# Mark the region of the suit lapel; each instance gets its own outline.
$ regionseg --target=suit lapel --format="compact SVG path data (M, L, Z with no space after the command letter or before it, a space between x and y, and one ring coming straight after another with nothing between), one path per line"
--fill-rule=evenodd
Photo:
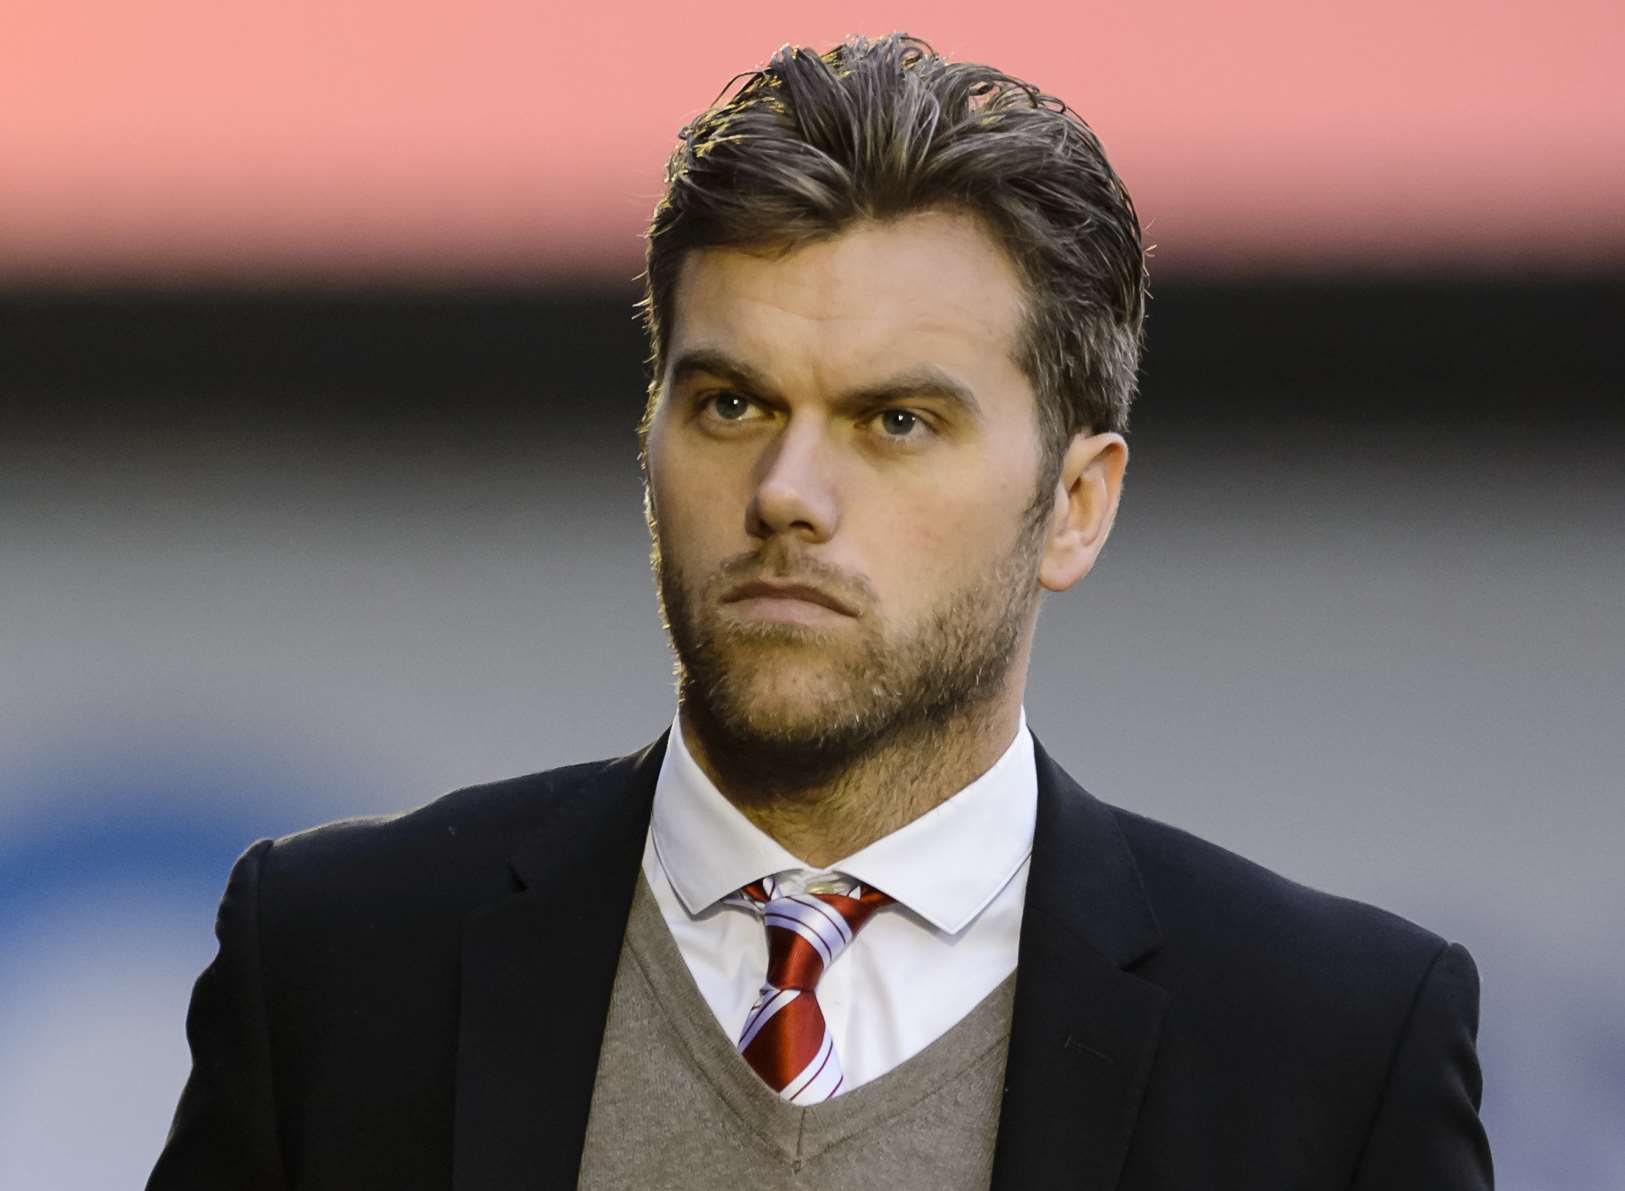
M997 1191L1068 1188L1080 1191L1108 1191L1116 1185L1138 1112L1167 998L1163 990L1122 970L1155 948L1161 935L1127 844L1110 809L1085 792L1038 746L1038 814L1020 941L1014 1014L992 1186Z
M454 1150L454 1185L461 1190L574 1187L612 986L643 850L654 789L667 738L663 737L641 753L609 764L574 787L562 783L538 799L539 827L517 844L510 863L521 888L509 898L469 915L464 928Z

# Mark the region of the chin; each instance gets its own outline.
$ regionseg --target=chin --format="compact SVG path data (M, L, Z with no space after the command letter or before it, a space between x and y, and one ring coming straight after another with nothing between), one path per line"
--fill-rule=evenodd
M731 716L745 725L769 735L816 735L826 726L852 719L853 692L847 679L826 665L814 665L798 672L791 671L780 661L770 669L742 668L728 685L726 704Z
M770 644L743 650L721 649L695 677L702 678L704 704L718 728L740 743L749 740L768 745L811 747L844 736L867 717L859 703L863 688L855 686L851 671L823 653L808 651L801 642L788 642L782 649Z

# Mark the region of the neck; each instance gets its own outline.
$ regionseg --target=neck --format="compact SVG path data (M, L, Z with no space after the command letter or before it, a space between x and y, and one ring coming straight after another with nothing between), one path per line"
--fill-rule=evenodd
M751 822L812 868L824 868L902 827L948 799L990 769L1012 742L1019 724L1020 688L994 701L965 710L953 719L897 730L836 768L805 781L796 773L752 774L730 764L727 750L709 746L702 716L694 716L685 705L679 712L684 741L697 764L719 790Z

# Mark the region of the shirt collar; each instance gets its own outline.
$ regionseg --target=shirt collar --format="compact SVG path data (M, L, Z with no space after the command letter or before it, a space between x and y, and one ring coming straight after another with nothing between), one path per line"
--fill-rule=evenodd
M981 776L929 812L829 867L885 892L940 931L956 935L986 907L1030 857L1036 816L1037 788L1033 743L1022 708L1016 735L1000 758ZM651 834L661 866L688 912L696 915L758 877L809 867L753 824L718 791L688 750L675 717L654 794Z

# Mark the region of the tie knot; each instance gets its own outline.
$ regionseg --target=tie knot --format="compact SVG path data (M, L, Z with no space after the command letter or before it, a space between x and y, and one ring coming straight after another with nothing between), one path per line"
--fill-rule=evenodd
M829 965L840 955L877 909L894 901L889 895L875 890L854 891L853 895L824 892L781 895L771 880L744 887L738 900L756 908L766 928L769 951L767 981L776 988L812 991Z
M889 895L855 885L845 893L822 891L788 892L771 876L746 886L725 900L754 910L764 921L769 952L766 980L744 1022L737 1050L780 1098L794 1104L816 1104L837 1094L845 1081L831 1034L817 999L816 986L824 972L878 908L893 902Z

